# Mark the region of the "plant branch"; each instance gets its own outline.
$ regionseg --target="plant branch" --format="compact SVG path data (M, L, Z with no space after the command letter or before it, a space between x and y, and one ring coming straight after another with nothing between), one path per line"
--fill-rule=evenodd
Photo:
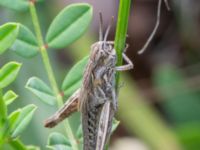
M44 42L42 36L41 29L40 27L38 18L34 3L32 2L30 2L30 11L32 19L33 24L35 31L37 39L39 45L42 58L43 62L45 66L50 83L55 95L56 95L58 102L59 107L62 106L63 102L62 97L60 96L58 88L54 75L49 59L46 47L44 46Z
M123 65L122 64L122 60L123 62L122 55L123 51L125 47L127 34L128 22L130 8L131 2L131 0L120 0L119 6L118 17L116 33L115 38L115 47L117 55L117 66ZM116 78L116 89L118 86L119 78L120 78L119 74L117 71Z
M18 139L14 140L9 141L9 143L13 149L18 150L27 150L26 146Z
M63 100L62 97L59 92L59 89L57 85L53 71L50 63L48 55L46 46L44 45L44 41L42 35L36 10L34 3L35 2L30 1L30 11L32 19L33 24L37 38L40 49L41 54L44 65L47 72L48 77L52 88L57 99L58 108L59 106L60 108L63 104ZM74 136L68 120L66 119L64 124L66 131L68 137L71 143L72 147L73 150L78 150L78 146Z
M1 148L1 147L4 142L5 134L4 135L4 130L3 130L7 115L7 109L5 103L3 99L2 89L0 89L0 130L1 128L0 137L0 150Z
M7 117L7 108L5 103L3 99L3 96L2 89L0 89L0 125L1 123L1 122L5 120Z

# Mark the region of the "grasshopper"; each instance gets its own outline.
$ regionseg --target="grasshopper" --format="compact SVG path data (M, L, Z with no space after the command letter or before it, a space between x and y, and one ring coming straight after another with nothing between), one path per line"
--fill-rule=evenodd
M123 52L123 58L128 64L121 66L116 66L117 59L116 52L113 41L107 41L107 37L112 24L109 24L103 39L103 21L101 13L100 15L100 28L99 41L95 43L91 46L91 51L88 63L84 72L83 81L81 88L76 91L69 99L64 106L45 122L45 127L53 127L77 110L80 110L82 118L83 140L83 150L103 150L104 147L108 139L109 139L112 125L112 120L117 109L117 94L115 86L115 77L116 71L122 71L132 69L133 65L127 56ZM125 49L129 48L127 45Z
M122 55L127 64L122 66L116 66L117 59L116 52L113 41L107 41L107 37L111 27L111 23L108 27L103 38L103 20L100 12L100 20L99 41L95 43L91 46L91 51L88 63L84 72L83 81L81 88L76 91L67 101L62 108L59 109L54 115L47 119L45 123L45 127L51 128L57 125L57 124L76 111L80 111L82 118L83 142L83 150L103 150L105 145L108 140L110 136L112 124L112 120L116 111L118 106L117 101L118 93L115 87L115 77L116 71L124 71L132 69L133 65L130 59L123 53ZM142 54L149 44L156 32L158 28L160 20L160 13L162 0L158 1L157 17L157 21L154 29L143 48L137 53ZM167 0L164 1L169 11L169 6ZM124 53L128 47L127 44Z

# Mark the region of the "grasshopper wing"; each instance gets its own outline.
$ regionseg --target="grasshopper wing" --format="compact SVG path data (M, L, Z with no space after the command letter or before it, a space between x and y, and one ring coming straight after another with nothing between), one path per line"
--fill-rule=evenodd
M110 101L106 101L108 102L104 103L102 108L99 120L99 124L97 136L96 150L103 150L107 140L108 136L108 135L110 131L107 130L112 127L108 127L112 125L111 123L110 125L110 118L112 121L111 112L112 114L111 110L111 106L110 108L111 104Z

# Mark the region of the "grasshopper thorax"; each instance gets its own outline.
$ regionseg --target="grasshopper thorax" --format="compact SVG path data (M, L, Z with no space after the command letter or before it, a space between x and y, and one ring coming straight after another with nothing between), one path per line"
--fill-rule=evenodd
M95 63L101 64L108 67L113 67L111 68L115 67L116 63L116 52L114 48L114 45L112 41L105 41L107 42L101 41L97 41L99 42L94 43L91 48L91 51L90 60ZM102 63L99 63L100 62Z

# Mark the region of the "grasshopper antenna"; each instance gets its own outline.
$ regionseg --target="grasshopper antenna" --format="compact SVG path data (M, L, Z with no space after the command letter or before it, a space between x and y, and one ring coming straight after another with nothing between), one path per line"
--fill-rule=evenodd
M114 21L114 16L112 16L111 21L108 26L105 33L103 41L105 47L105 45L106 41L111 27Z
M168 0L164 0L167 10L170 11L171 9L169 5L169 4Z
M99 12L100 21L99 34L99 41L102 41L103 39L103 19L102 14L103 13Z
M161 7L162 2L163 0L159 0L158 2L157 13L157 19L156 24L152 32L144 46L143 46L141 50L138 51L138 54L142 54L146 49L149 45L156 33L156 32L158 29L160 22ZM169 4L167 0L164 0L164 1L166 6L169 11L170 9Z

